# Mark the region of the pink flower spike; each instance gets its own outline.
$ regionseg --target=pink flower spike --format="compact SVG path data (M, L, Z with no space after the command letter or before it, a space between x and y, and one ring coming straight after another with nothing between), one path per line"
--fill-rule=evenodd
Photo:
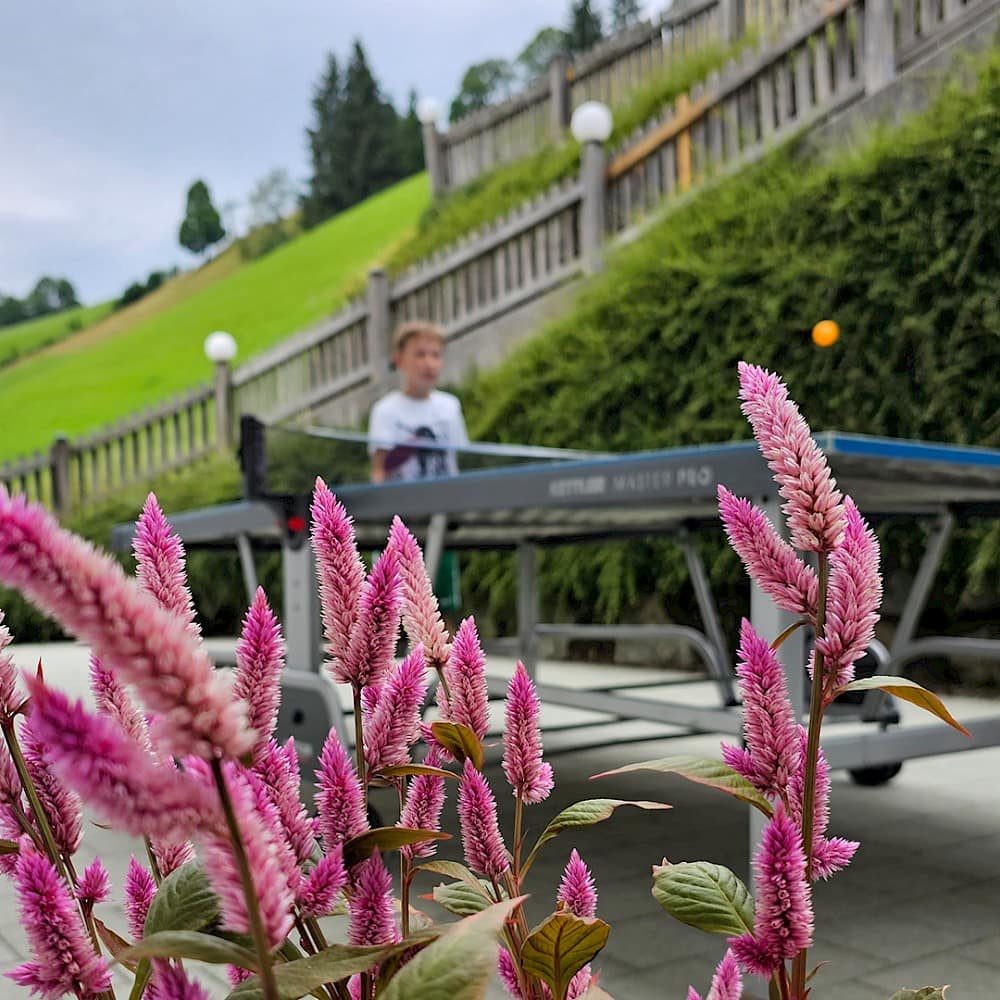
M192 860L196 857L193 845L187 840L174 841L156 838L151 838L151 844L160 874L164 878Z
M298 759L293 736L282 747L271 738L258 755L253 769L266 787L273 803L277 809L286 839L300 865L312 857L315 844L315 833L312 821L300 797L301 786Z
M357 946L386 944L400 941L400 934L394 920L394 905L392 891L392 879L377 849L368 859L358 864L353 871L353 889L349 905L350 922L348 932L348 943Z
M440 830L441 815L445 799L445 778L433 775L416 775L411 778L405 804L397 826L411 829ZM437 842L433 840L404 845L400 849L400 853L411 860L415 858L427 858L436 853ZM432 747L424 758L424 764L433 767L440 767L440 749Z
M201 985L188 979L187 975L179 966L169 962L157 962L154 981L156 1000L210 1000L209 995Z
M794 958L802 949L810 947L812 942L813 920L810 891L805 876L805 858L802 848L800 833L780 803L764 832L755 864L756 872L756 911L754 932L728 939L735 958L744 969L763 978L769 978L784 961Z
M6 650L12 640L11 634L8 628L4 625L4 613L0 609L0 716L5 722L13 719L16 710L23 700L17 691L16 670L12 655Z
M708 993L705 1000L741 1000L743 987L738 965L731 950L727 950L723 958L717 967ZM690 986L687 1000L701 1000L700 995Z
M136 579L142 589L156 600L160 607L180 617L191 634L200 637L200 629L195 619L194 604L187 583L184 548L180 539L172 530L158 503L155 493L150 492L147 497L142 511L137 521L133 544L133 551L137 562Z
M793 545L803 551L830 552L840 544L844 528L841 497L823 454L813 440L809 428L779 377L763 368L740 362L738 367L743 412L750 422L761 451L775 475L780 494L786 501L783 509L787 517Z
M108 718L88 713L80 702L72 704L65 695L26 675L32 701L31 726L38 743L45 746L54 773L76 790L108 821L132 834L175 840L198 830L221 828L222 816L213 791L170 763L158 764Z
M94 654L123 680L134 684L149 708L163 714L157 722L167 749L180 757L192 753L207 757L217 753L237 758L253 745L242 706L232 698L227 681L215 672L212 662L195 637L178 624L176 615L162 609L132 581L126 579L117 563L63 529L47 511L20 498L12 499L0 488L0 580L18 589L92 648Z
M596 916L597 894L592 874L574 847L566 865L557 896L557 901L565 905L574 916L585 918Z
M486 662L479 640L474 619L470 617L462 621L457 631L450 657L444 671L449 690L449 695L445 709L447 720L465 725L475 733L482 742L489 731L489 696L485 670Z
M137 861L135 857L131 856L124 883L124 906L131 936L138 942L143 936L145 921L153 898L158 888L151 873Z
M331 729L321 753L317 777L319 788L316 798L317 824L325 851L328 855L335 847L367 830L368 825L361 785L349 756L340 742L335 730Z
M812 864L812 881L827 879L837 872L847 867L860 846L859 842L847 840L839 837L826 838L822 837L814 838Z
M152 753L148 724L144 716L134 703L124 686L120 684L113 672L105 668L97 657L91 655L90 664L91 688L98 710L118 723L122 730L138 744Z
M386 768L409 762L409 746L418 739L422 705L427 688L425 661L423 648L418 646L391 673L382 687L377 706L365 727L365 756L369 777Z
M357 620L361 588L364 578L364 569L357 548L351 519L321 478L316 479L311 509L311 542L315 554L320 590L322 616L333 678L347 683L343 665Z
M396 554L388 548L381 553L362 587L358 608L357 624L352 634L348 650L335 679L348 682L358 688L370 685L380 685L391 667L398 637L402 598L402 587Z
M517 797L527 804L539 803L546 798L554 786L551 767L542 761L542 741L539 726L540 703L532 682L523 664L519 660L509 685L505 713L503 770Z
M880 571L880 554L878 540L858 511L849 495L844 502L845 531L842 544L830 555L830 575L823 637L816 639L816 650L823 654L824 687L828 697L832 691L853 679L855 662L864 654L873 638L882 596L882 581Z
M805 564L788 543L783 540L767 516L747 500L737 497L720 484L718 490L720 516L730 543L742 561L748 574L778 607L793 614L804 616L815 622L818 602L818 580L813 569Z
M420 547L416 540L397 515L393 520L390 530L388 544L397 556L402 584L403 604L402 616L404 627L412 647L423 645L430 666L444 667L449 655L448 635L428 576Z
M98 857L93 862L86 867L77 886L76 894L78 899L86 905L93 906L105 902L110 896L110 882L108 873Z
M501 980L509 995L516 1000L522 1000L523 996L518 979L517 971L512 957L507 949L501 946L498 955L498 972Z
M331 853L324 856L301 882L297 897L298 906L303 917L325 917L331 912L338 897L347 885L348 875L343 859L342 847L338 844Z
M490 878L494 878L510 868L510 861L498 827L496 803L486 779L467 758L460 784L458 808L462 838L466 862L469 868Z
M28 988L43 1000L53 1000L66 994L89 997L108 989L111 978L105 964L95 952L84 927L82 919L68 888L49 860L32 849L27 839L21 841L21 849L14 868L14 880L20 905L21 922L35 958L4 974L17 984Z
M284 664L284 645L279 624L269 606L264 590L258 586L251 605L244 619L241 635L236 647L236 671L233 686L233 696L248 703L248 723L256 734L255 754L261 751L274 730L281 696L280 677Z
M33 707L31 717L22 720L20 732L24 756L28 771L59 851L66 856L74 855L82 841L82 804L79 796L57 769L58 757L55 745L49 741ZM35 697L34 685L43 686L32 675L25 673L33 701Z

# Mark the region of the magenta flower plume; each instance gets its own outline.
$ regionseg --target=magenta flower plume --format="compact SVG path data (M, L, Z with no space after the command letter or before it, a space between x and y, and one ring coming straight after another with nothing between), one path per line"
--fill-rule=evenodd
M148 911L158 888L151 873L137 861L135 857L131 856L125 878L124 889L124 907L131 935L136 942L142 938Z
M368 829L362 789L350 757L340 742L335 730L331 729L321 753L317 777L319 788L316 798L317 824L324 848L328 854L338 845Z
M270 739L258 754L254 770L265 786L278 812L285 837L297 860L300 865L312 857L315 844L314 824L301 800L300 791L301 787L298 757L293 737L289 738L283 746Z
M517 797L527 804L538 803L546 798L554 786L551 766L542 761L542 741L539 726L540 704L534 686L523 664L518 661L514 675L509 683L505 714L503 770Z
M768 643L754 631L749 621L743 618L737 671L743 703L746 751L723 744L723 757L726 763L738 771L766 795L777 798L784 797L789 782L802 766L802 751L795 713L792 706L782 665Z
M100 859L96 857L93 862L85 868L77 886L76 894L78 899L86 905L93 906L105 902L110 896L110 881L108 873Z
M557 901L565 906L575 917L592 917L596 915L597 893L591 872L574 847L566 865L557 896Z
M417 775L411 778L405 803L397 826L411 829L440 830L441 815L445 799L445 778L433 775ZM437 841L430 840L401 846L400 853L409 859L430 857L436 853ZM440 749L431 748L423 760L425 764L432 767L440 767Z
M353 888L349 906L349 917L348 941L352 945L374 945L391 943L400 940L400 933L395 924L391 877L377 849L368 859L358 864L352 872Z
M364 569L356 545L352 520L321 478L317 478L311 506L311 542L316 557L322 616L333 678L341 682L349 682L350 678L344 674L343 664L357 619L361 588L364 578Z
M786 501L783 509L787 517L793 545L803 551L829 552L839 546L844 529L841 497L823 454L812 439L809 427L788 395L787 388L778 376L760 367L741 362L738 367L741 388L742 410L750 422L762 453L775 475L780 494Z
M387 549L381 553L362 587L358 607L358 620L336 679L349 682L356 687L381 684L391 666L398 636L402 599L402 587L396 554Z
M98 710L115 721L136 743L152 753L148 724L145 717L133 701L125 687L119 682L112 671L105 668L97 657L91 655L90 663L91 688Z
M186 973L177 965L167 962L159 962L156 967L156 971L154 980L156 1000L210 1000L209 995L201 985L188 979Z
M479 640L474 619L470 616L459 625L444 674L449 688L449 695L442 707L447 718L451 721L465 725L476 734L481 741L486 737L489 727L488 685L485 672L486 662ZM443 685L438 691L443 695Z
M165 877L196 858L195 851L191 842L187 840L170 840L151 838L151 844L161 876Z
M441 667L447 662L449 654L448 634L440 613L419 545L398 516L393 519L389 535L388 547L393 550L397 558L402 585L402 616L404 628L412 646L422 645L429 664Z
M790 545L782 539L767 516L747 500L737 497L720 484L718 490L720 516L730 543L742 561L748 574L779 608L815 621L818 601L818 580L813 569L805 564Z
M48 859L32 849L27 839L21 841L20 853L15 866L14 879L20 906L21 921L34 957L4 975L19 985L26 987L43 1000L53 1000L66 994L89 998L109 988L110 976L105 964L95 952L84 927L82 919L67 886Z
M510 861L498 827L496 803L486 778L478 771L470 761L466 759L460 785L458 810L465 857L468 867L490 878L494 878L510 868Z
M288 876L268 822L258 811L256 796L246 775L227 765L224 772L226 784L249 863L255 894L269 945L274 948L284 941L293 924L292 909L294 898L288 884ZM229 837L222 834L207 834L202 837L205 870L213 889L219 897L223 925L230 930L245 934L250 932L247 904Z
M18 695L16 676L16 669L12 655L6 650L12 640L11 634L8 628L4 625L4 613L0 609L0 719L5 722L9 722L14 716L15 712L22 700Z
M501 946L498 955L498 974L509 995L516 1000L522 1000L523 996L518 978L517 970L513 959L508 950Z
M343 859L342 846L338 845L332 852L322 857L300 884L297 896L297 901L302 917L324 917L331 912L338 897L347 885L348 875Z
M717 967L711 983L710 989L705 1000L741 1000L743 987L738 965L730 949L728 950ZM687 1000L701 1000L700 995L690 986Z
M55 774L78 792L108 821L130 833L175 841L199 830L221 829L222 815L213 792L184 771L177 770L172 763L159 764L109 719L86 712L81 702L71 703L66 696L30 676L26 677L32 700L31 726L37 741L45 747Z
M409 746L418 739L422 705L427 688L425 661L422 647L416 647L389 675L381 690L376 709L366 723L364 752L369 775L373 775L388 767L409 762Z
M180 539L172 530L158 503L155 494L151 492L147 497L142 511L137 521L133 549L137 564L136 579L142 589L156 600L160 607L179 616L193 636L200 636L200 629L195 619L194 604L187 583L184 548Z
M26 766L57 847L62 854L68 857L76 853L82 838L82 804L79 796L57 770L58 755L55 746L45 735L33 709L31 717L23 720L21 727L21 740ZM32 700L35 696L35 685L44 686L26 673Z
M810 947L812 942L813 920L810 891L805 876L806 863L799 831L780 803L763 835L756 861L756 911L754 932L729 939L735 958L746 971L768 979L785 960L793 959L802 949Z
M829 679L825 686L828 694L853 679L854 663L863 655L874 636L882 594L879 545L876 537L858 511L849 495L844 502L845 531L842 544L830 555L830 574L824 635L816 640L816 650L824 655L824 677Z
M180 757L192 753L208 757L217 751L236 758L252 746L243 706L232 698L228 686L194 636L179 626L175 615L162 609L133 582L126 579L119 566L77 537L61 529L53 517L38 505L27 505L23 498L12 499L0 488L0 580L15 587L91 647L95 655L125 681L134 684L150 709L162 713L157 726L167 748Z
M280 677L284 664L284 645L279 624L269 606L263 589L258 587L251 605L244 619L241 635L236 647L236 672L233 685L233 696L248 702L248 723L256 733L255 753L260 752L273 732L276 723L281 694Z

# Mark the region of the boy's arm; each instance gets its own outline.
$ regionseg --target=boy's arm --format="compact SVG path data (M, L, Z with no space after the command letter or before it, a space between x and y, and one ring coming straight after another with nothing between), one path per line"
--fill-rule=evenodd
M368 436L370 440L381 444L388 439L387 421L384 411L384 400L380 400L372 408L369 418ZM371 459L370 477L372 482L380 483L385 481L386 477L385 459L388 453L387 449L378 446L374 447L369 443L369 452Z
M371 454L371 469L370 473L372 482L379 483L384 482L386 478L385 461L387 451L383 449L378 449Z

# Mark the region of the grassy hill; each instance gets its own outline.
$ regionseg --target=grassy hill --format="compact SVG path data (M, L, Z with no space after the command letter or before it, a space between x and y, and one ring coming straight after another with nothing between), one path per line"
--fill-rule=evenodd
M113 305L109 302L93 306L72 308L56 314L26 321L0 328L0 369L24 357L62 340L98 322L110 313Z
M199 270L169 283L128 309L118 312L44 350L0 370L0 392L5 412L19 415L0 435L0 459L47 447L56 433L78 434L156 403L211 376L202 352L204 337L216 328L230 331L239 343L239 362L335 310L361 283L369 266L386 259L413 231L430 198L426 175L422 174L394 185L262 258L243 265L233 249Z

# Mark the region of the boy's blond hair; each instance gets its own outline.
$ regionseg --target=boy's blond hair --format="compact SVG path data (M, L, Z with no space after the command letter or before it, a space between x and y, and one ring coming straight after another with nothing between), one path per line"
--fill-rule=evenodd
M395 330L392 341L393 353L401 352L408 341L417 336L430 336L436 338L443 347L447 339L443 330L435 324L425 320L412 320L401 323Z

